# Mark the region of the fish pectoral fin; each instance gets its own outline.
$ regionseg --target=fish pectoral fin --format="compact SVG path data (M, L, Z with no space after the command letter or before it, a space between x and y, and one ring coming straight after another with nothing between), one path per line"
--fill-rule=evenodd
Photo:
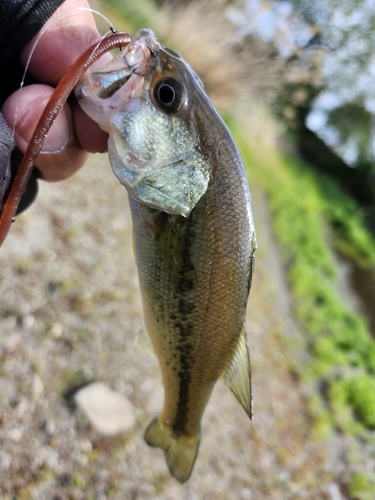
M243 328L239 341L232 359L226 371L222 377L224 382L234 394L243 407L251 420L253 416L253 411L251 385L251 374L249 350L246 332L245 328Z
M181 483L187 482L191 474L196 458L200 441L199 434L192 438L174 434L171 428L162 425L157 417L149 425L145 432L144 439L149 446L158 447L164 450L166 461L171 474Z
M150 354L154 356L156 356L152 342L144 324L143 324L139 330L136 337L136 344L140 347L144 349Z

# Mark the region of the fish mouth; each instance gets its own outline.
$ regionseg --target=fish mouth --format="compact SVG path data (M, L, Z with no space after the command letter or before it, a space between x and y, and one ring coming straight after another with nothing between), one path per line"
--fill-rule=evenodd
M92 73L86 81L76 87L75 93L83 109L93 118L97 120L95 107L99 109L108 107L107 112L114 108L113 103L109 104L110 100L122 89L126 91L122 93L122 105L132 100L140 91L143 86L146 91L152 84L150 77L150 71L154 68L159 75L163 74L163 68L165 56L181 61L180 56L171 50L160 45L152 29L141 29L132 39L126 48L110 62L100 69Z
M172 50L161 45L158 41L154 33L151 29L146 28L141 30L134 36L129 44L124 51L124 56L123 60L129 71L131 73L137 74L139 76L144 76L150 59L154 59L156 66L160 65L160 55L163 59L163 54L181 62L182 58ZM157 69L161 72L161 68L155 68Z
M134 36L128 46L122 52L120 57L118 56L102 68L91 74L85 83L77 86L76 91L77 97L92 101L96 98L103 100L109 99L129 81L133 75L137 77L145 77L148 71L150 59L155 58L155 52L161 48L152 30L147 29L143 29Z
M149 29L143 29L138 32L126 48L124 52L124 61L126 65L131 73L138 73L138 69L148 62L149 59L154 56L155 51L160 48L160 46L153 31Z

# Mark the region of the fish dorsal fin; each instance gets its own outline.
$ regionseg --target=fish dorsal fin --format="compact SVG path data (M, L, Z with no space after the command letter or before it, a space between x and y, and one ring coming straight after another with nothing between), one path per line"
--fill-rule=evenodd
M253 416L253 411L251 387L251 376L250 359L246 331L244 327L243 329L233 357L226 371L222 377L224 382L234 394L245 410L251 420Z
M143 323L137 334L136 339L136 344L140 347L144 349L150 354L154 356L156 356L154 348L150 337L148 333L144 324Z

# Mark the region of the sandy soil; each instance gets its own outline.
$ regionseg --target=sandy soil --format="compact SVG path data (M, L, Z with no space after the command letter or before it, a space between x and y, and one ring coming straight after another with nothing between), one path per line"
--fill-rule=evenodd
M313 440L306 404L306 394L310 389L296 380L292 367L306 358L298 329L291 316L290 303L277 248L271 232L265 197L259 190L253 193L259 247L255 276L248 309L248 329L252 360L255 419L250 422L230 391L219 381L203 418L201 447L192 477L184 486L169 476L162 452L148 447L143 440L143 429L162 406L163 392L156 359L136 345L135 337L142 324L142 308L132 248L132 227L125 190L113 176L105 156L96 155L83 171L67 182L57 185L42 184L37 202L16 221L0 255L0 498L35 499L209 499L242 500L336 499L337 487L333 483L340 450L332 450L332 444ZM76 389L90 381L102 381L131 400L136 416L136 426L130 434L108 438L95 431L83 413L75 407L72 395Z

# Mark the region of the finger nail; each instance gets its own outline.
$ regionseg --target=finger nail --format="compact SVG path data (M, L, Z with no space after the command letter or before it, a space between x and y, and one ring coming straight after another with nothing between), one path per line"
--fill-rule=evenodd
M70 114L69 116L64 107L58 114L47 134L41 150L42 153L56 153L62 151L72 137L72 128ZM26 151L27 145L32 139L35 128L35 122L34 107L31 102L29 105L29 109L24 113L21 121L16 124L16 134L17 146L24 152Z
M43 153L56 153L61 152L69 141L71 140L72 136L71 120L67 113L64 107L58 114L48 132L41 151Z

